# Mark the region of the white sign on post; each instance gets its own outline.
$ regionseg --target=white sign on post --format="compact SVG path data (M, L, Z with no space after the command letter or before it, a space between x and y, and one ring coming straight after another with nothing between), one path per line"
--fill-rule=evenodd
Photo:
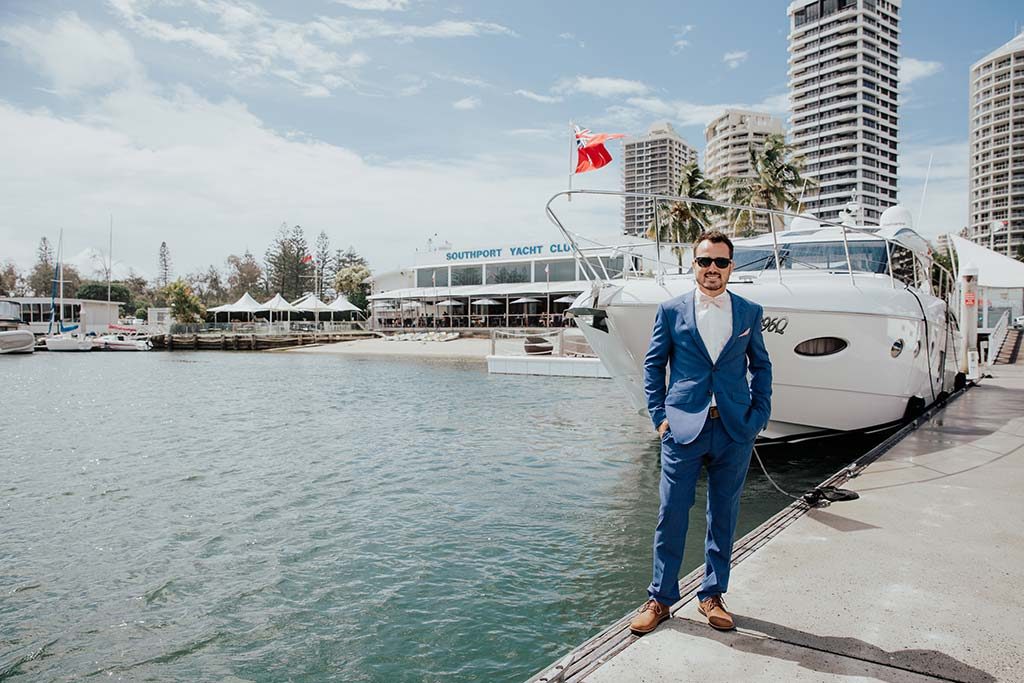
M977 350L969 350L967 354L968 368L967 375L967 379L971 380L975 380L979 379L979 374L978 370L979 364L979 358Z

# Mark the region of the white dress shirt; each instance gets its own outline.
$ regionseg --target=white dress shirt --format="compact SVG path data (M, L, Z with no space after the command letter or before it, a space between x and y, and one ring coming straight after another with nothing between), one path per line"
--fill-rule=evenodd
M695 292L695 318L698 332L707 349L713 363L716 362L732 333L732 314L731 297L726 290L714 297L707 296L698 288ZM711 406L717 405L716 397L712 395Z

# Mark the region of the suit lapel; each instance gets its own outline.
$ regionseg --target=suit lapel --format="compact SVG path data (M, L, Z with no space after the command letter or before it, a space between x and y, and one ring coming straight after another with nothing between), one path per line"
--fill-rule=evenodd
M696 290L692 290L681 297L681 312L688 331L693 336L698 348L709 363L712 362L708 351L705 344L702 339L697 328L695 318L695 294Z
M719 356L721 360L728 352L740 333L742 333L741 325L745 315L745 302L742 298L732 295L732 293L727 291L731 301L732 317L732 329L729 337Z

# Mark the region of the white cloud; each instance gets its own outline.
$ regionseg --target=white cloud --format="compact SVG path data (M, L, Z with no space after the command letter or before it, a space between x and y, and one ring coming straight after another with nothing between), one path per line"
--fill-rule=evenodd
M51 82L54 90L60 94L71 94L111 85L140 82L144 77L144 69L138 61L130 44L115 31L97 31L84 22L74 13L64 13L45 29L25 25L0 28L0 39L16 48L24 60L39 69Z
M480 232L481 215L501 215L501 232L533 239L555 235L543 215L544 202L564 180L564 158L552 159L546 140L521 137L514 150L451 161L401 160L372 162L350 150L302 135L288 136L273 131L236 100L210 101L183 87L167 95L142 90L122 91L97 100L87 116L72 117L0 103L0 159L0 186L4 187L4 209L0 214L0 239L5 255L27 267L40 236L55 238L56 226L66 225L65 247L73 255L90 246L105 249L109 216L114 214L116 258L142 271L152 271L160 241L168 242L177 272L192 272L249 248L260 258L281 221L304 225L311 234L324 229L336 245L353 244L379 270L410 264L412 246L434 232L458 244L485 244ZM608 229L615 230L619 208L617 203L608 210ZM396 188L401 188L403 201L394 201Z
M404 11L408 9L410 4L409 0L333 0L338 4L344 5L354 9L374 11Z
M585 48L585 42L581 40L577 40L575 34L570 32L564 32L560 34L559 33L558 38L576 43L579 48Z
M469 37L478 37L484 35L501 35L517 37L516 32L509 28L493 22L444 20L424 25L396 24L374 19L363 19L357 20L330 18L321 18L318 23L330 31L324 34L339 44L347 44L357 40L366 40L380 38L391 38L403 41L427 38L442 39Z
M108 4L117 12L126 24L140 35L164 42L189 44L214 56L234 61L241 61L242 57L229 40L222 36L188 25L176 25L150 18L139 9L136 0L108 0Z
M943 66L940 62L919 60L913 58L905 57L900 60L900 81L901 85L906 86L917 80L937 74L942 70Z
M510 28L491 22L460 20L445 20L423 25L404 24L363 17L318 17L309 21L297 22L281 19L254 5L230 3L225 0L192 0L192 4L214 20L215 25L200 27L182 21L158 20L148 15L150 4L134 0L107 0L127 28L141 36L163 42L185 45L227 62L231 67L231 78L259 79L268 75L275 76L295 85L302 94L312 97L326 97L342 87L400 96L407 93L408 86L389 87L377 79L366 83L361 77L361 68L371 61L366 51L347 52L355 42L388 39L405 42L420 39L450 39L491 35L517 36ZM352 0L363 9L405 9L410 4L404 0ZM179 2L165 0L161 10L178 10Z
M631 95L643 95L649 91L649 87L641 82L626 79L603 77L577 76L575 78L562 80L554 88L567 94L587 94L599 97L613 97Z
M555 103L563 101L563 98L559 96L549 96L536 93L528 90L520 89L514 91L515 94L540 103Z
M732 52L728 52L723 55L723 61L727 64L730 69L735 69L748 59L748 51L734 51Z
M451 105L458 110L472 110L477 108L481 105L481 101L478 97L470 96L456 101Z
M454 75L437 73L435 72L430 75L435 79L449 82L453 82L462 85L481 88L489 88L493 86L490 83L482 79L471 77L466 77Z
M655 97L636 97L628 98L625 105L621 105L608 111L623 123L635 128L635 122L653 115L686 126L704 126L728 109L744 109L766 112L778 116L783 116L787 110L788 100L786 95L776 95L767 97L756 103L728 103L702 104L681 100L668 101Z
M687 36L695 29L694 25L684 25L682 26L676 27L673 37L673 43L670 52L673 54L678 54L687 47L689 46L690 42Z

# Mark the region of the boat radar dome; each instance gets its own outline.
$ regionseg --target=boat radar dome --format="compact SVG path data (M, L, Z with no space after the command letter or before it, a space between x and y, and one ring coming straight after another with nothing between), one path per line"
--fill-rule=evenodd
M897 229L902 228L913 229L913 221L911 211L903 206L898 204L885 209L880 216L880 226Z
M788 228L791 231L798 231L815 230L821 227L818 221L813 215L805 213L797 217L793 218Z

